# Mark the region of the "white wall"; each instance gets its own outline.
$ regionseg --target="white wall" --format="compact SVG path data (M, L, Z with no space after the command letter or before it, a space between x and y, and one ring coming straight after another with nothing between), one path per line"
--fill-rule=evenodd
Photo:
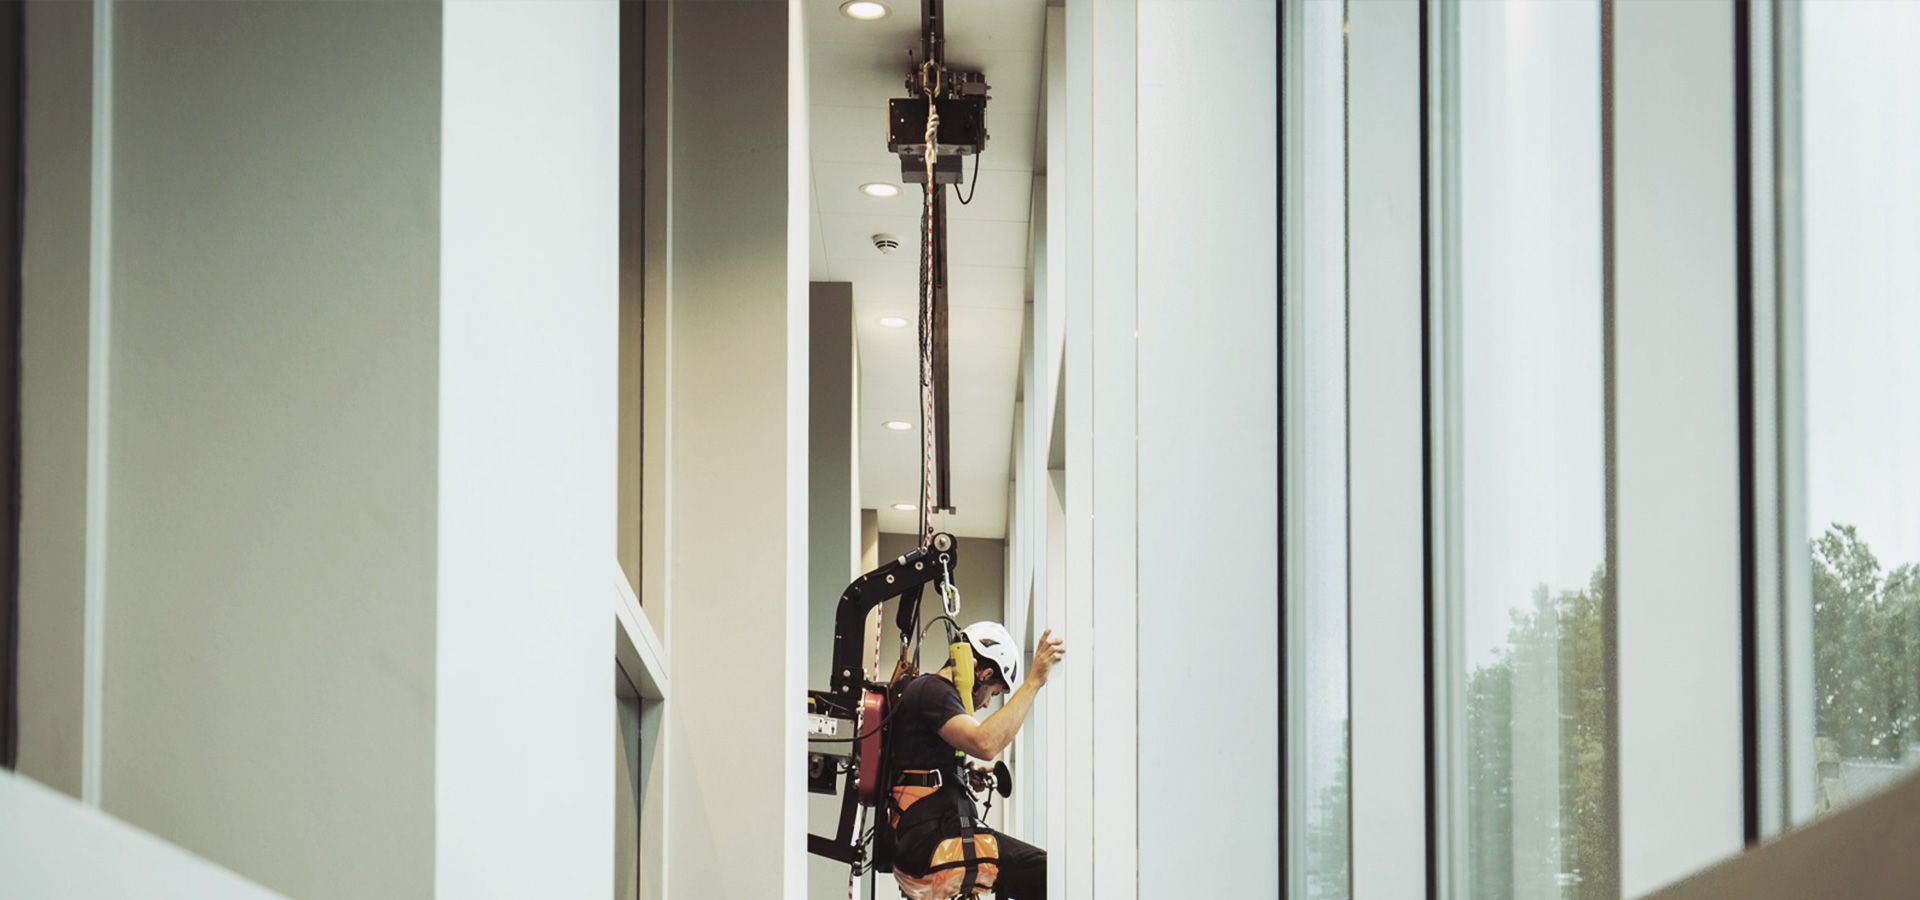
M1366 839L1351 842L1350 887L1355 900L1393 900L1425 893L1425 866L1405 863L1426 858L1425 816L1413 814L1424 794L1426 773L1424 567L1422 407L1422 296L1420 256L1419 10L1415 5L1378 3L1348 6L1346 163L1350 175L1347 187L1347 434L1342 441L1348 476L1348 558L1365 562L1350 568L1350 626L1346 630L1350 691L1350 827ZM1296 808L1313 808L1322 791L1291 796Z
M1734 223L1732 11L1728 2L1619 3L1613 19L1613 280L1612 313L1614 521L1617 598L1618 747L1622 891L1636 896L1739 850L1742 844L1739 485Z
M613 711L605 701L614 677L608 573L615 555L618 214L618 6L613 3L457 2L445 6L441 155L438 620L435 865L437 894L448 897L607 896L612 892L613 780L604 761Z
M664 733L670 755L666 895L723 899L801 896L806 875L803 707L807 597L807 286L805 236L804 106L803 63L793 42L800 18L796 4L765 2L688 2L673 7L671 262L672 372L669 417L671 467L668 646L675 680Z
M1139 896L1278 896L1278 795L1254 790L1223 809L1219 797L1188 790L1162 774L1173 771L1237 772L1270 769L1277 741L1278 648L1265 637L1275 634L1281 604L1272 566L1278 551L1278 409L1277 197L1273 191L1247 190L1244 174L1276 172L1276 121L1265 118L1238 145L1236 166L1221 166L1212 148L1183 136L1198 133L1226 110L1255 108L1270 100L1264 76L1277 66L1275 4L1253 0L1192 4L1166 0L1140 0L1138 30L1139 233L1138 452L1139 633L1143 636L1138 674L1140 711L1180 709L1179 728L1141 727L1139 734ZM1193 735L1231 733L1233 740L1195 741ZM1244 639L1222 647L1223 625Z
M104 809L277 890L304 897L425 896L433 887L435 449L440 13L438 5L183 3L114 5L107 87L113 114L94 184L109 186L101 291L110 329L104 441L105 541L91 548L105 576L100 780Z
M1049 222L1057 209L1061 222L1060 243L1049 243L1048 260L1060 268L1063 338L1061 383L1067 439L1064 481L1064 554L1060 571L1061 593L1049 598L1046 621L1037 627L1050 630L1069 643L1093 636L1091 577L1093 562L1088 504L1091 487L1092 316L1095 308L1090 241L1093 224L1093 15L1090 2L1075 2L1063 11L1060 64L1063 101L1057 113L1064 120L1061 165L1050 168L1049 182L1063 182L1060 205L1049 204ZM1091 896L1096 861L1089 815L1094 806L1093 757L1095 750L1092 714L1095 679L1092 653L1085 652L1050 682L1050 716L1059 736L1049 735L1049 778L1063 787L1048 834L1050 895L1078 900Z
M0 867L7 896L16 900L108 900L127 897L193 897L208 900L251 900L282 896L24 777L0 771Z

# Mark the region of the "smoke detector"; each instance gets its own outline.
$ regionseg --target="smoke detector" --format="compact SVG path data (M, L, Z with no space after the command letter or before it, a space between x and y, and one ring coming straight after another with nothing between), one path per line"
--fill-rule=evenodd
M899 246L899 240L891 234L875 234L870 237L874 247L883 254L889 254Z

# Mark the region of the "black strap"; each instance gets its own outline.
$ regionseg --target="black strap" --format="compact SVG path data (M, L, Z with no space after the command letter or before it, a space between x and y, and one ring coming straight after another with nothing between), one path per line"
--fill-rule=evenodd
M948 783L945 770L936 769L923 771L902 771L895 776L894 782L895 786L923 787L939 788Z
M978 869L974 841L975 833L974 828L975 820L969 817L959 817L961 833L961 846L965 868L961 892L962 897L971 897L974 891Z

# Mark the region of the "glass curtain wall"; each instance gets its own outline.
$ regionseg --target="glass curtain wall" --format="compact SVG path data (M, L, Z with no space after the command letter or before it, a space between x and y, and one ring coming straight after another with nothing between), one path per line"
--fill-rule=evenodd
M1437 0L1430 8L1435 89L1430 190L1436 198L1432 255L1434 345L1435 639L1440 876L1443 895L1456 898L1618 898L1608 656L1612 637L1606 571L1600 6L1597 0Z
M1920 3L1823 0L1799 5L1802 234L1807 506L1812 575L1815 723L1815 810L1825 813L1888 786L1920 762L1920 351L1920 256L1920 107L1913 95L1920 78Z
M1339 900L1350 896L1348 770L1346 455L1346 312L1344 4L1341 0L1309 0L1284 5L1283 194L1286 216L1283 229L1283 416L1287 722L1287 896L1307 900Z

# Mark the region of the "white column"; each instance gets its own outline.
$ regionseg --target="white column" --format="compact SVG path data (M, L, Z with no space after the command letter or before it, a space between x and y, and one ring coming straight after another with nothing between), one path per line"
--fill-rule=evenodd
M1148 661L1139 658L1142 634L1138 617L1141 540L1137 524L1140 494L1138 396L1142 389L1137 346L1142 336L1136 297L1141 228L1135 216L1140 192L1137 147L1154 137L1136 127L1139 19L1135 0L1104 0L1093 11L1091 148L1090 315L1074 325L1089 334L1089 381L1069 382L1090 394L1087 453L1080 457L1089 470L1088 491L1067 497L1070 518L1086 517L1091 523L1091 568L1073 571L1090 590L1093 631L1080 631L1079 663L1092 679L1093 800L1082 823L1092 831L1094 869L1090 897L1114 900L1157 894L1139 890L1139 793L1144 789L1139 754L1140 675Z
M1418 7L1411 3L1350 3L1347 41L1348 389L1349 555L1363 564L1350 566L1350 796L1352 896L1357 900L1395 900L1425 893L1426 834L1422 803L1425 787L1425 661L1422 413L1420 88Z
M1047 9L1042 122L1047 136L1044 214L1045 282L1036 295L1036 327L1045 337L1036 341L1036 360L1044 367L1034 381L1043 394L1033 402L1044 411L1047 436L1033 468L1034 536L1030 547L1034 557L1035 629L1028 644L1047 628L1067 625L1067 600L1064 588L1065 538L1061 498L1064 476L1056 480L1054 459L1064 468L1065 411L1063 370L1067 308L1075 302L1067 293L1066 186L1070 179L1063 174L1067 166L1066 9L1051 6ZM1049 895L1065 897L1068 786L1067 709L1064 699L1072 675L1063 671L1058 686L1049 688L1036 700L1033 714L1041 763L1036 801L1035 832L1050 851Z
M1138 507L1139 897L1275 897L1279 895L1278 721L1280 592L1275 567L1279 544L1277 195L1268 180L1277 170L1277 122L1271 115L1237 119L1245 130L1226 145L1194 138L1218 127L1222 110L1271 110L1278 6L1261 0L1138 0ZM1220 790L1201 790L1175 773L1200 773Z
M438 532L434 871L437 896L607 896L612 892L613 788L606 763L612 722L614 585L618 358L619 8L615 3L455 2L445 5L441 48Z
M1063 266L1067 325L1061 380L1065 396L1067 441L1064 492L1064 565L1060 580L1064 590L1059 607L1049 609L1049 625L1072 646L1077 640L1081 656L1063 667L1056 684L1049 687L1055 706L1050 711L1063 727L1057 766L1048 767L1064 788L1050 849L1049 895L1077 900L1093 897L1095 872L1094 823L1094 689L1098 675L1091 643L1095 635L1093 588L1092 468L1094 311L1092 238L1093 226L1093 58L1095 50L1092 0L1078 0L1065 9L1064 45L1065 149L1062 170L1055 176L1065 183Z
M96 57L93 299L97 421L88 448L108 489L96 496L89 549L101 641L96 797L107 812L273 889L297 896L427 895L432 891L434 850L436 454L441 9L436 5L113 3L111 28L95 20L113 52Z
M861 556L858 470L856 466L858 389L852 285L846 282L816 282L811 285L810 358L808 575L806 687L824 691L830 679L835 617L839 597L853 579L866 570L856 568ZM807 896L823 898L846 894L850 866L820 856L807 855ZM809 833L831 838L836 835L842 795L806 794ZM819 744L807 748L841 756L849 752L848 745Z
M665 733L669 754L668 897L761 898L802 896L805 883L804 737L800 724L806 675L808 312L804 92L804 63L797 46L798 2L684 2L673 8L671 264L672 356L669 585L672 613L667 636L674 680Z
M1738 405L1736 365L1733 10L1726 0L1618 2L1612 6L1611 284L1614 534L1617 595L1618 743L1622 891L1632 897L1690 873L1742 846L1742 795Z

